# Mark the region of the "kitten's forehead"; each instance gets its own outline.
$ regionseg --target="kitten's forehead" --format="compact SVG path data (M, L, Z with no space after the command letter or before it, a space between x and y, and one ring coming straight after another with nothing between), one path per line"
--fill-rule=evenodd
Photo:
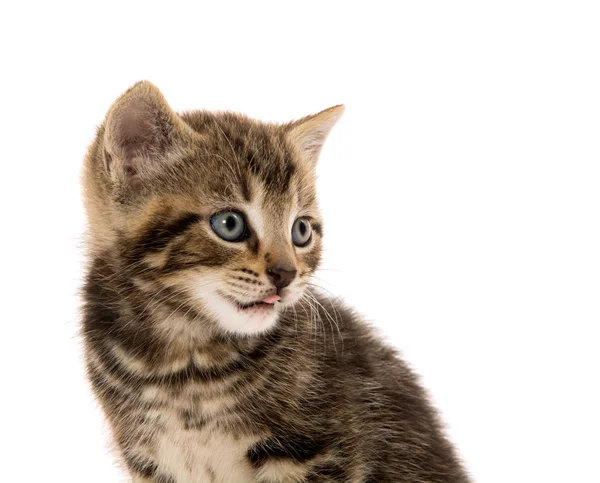
M183 117L205 140L199 147L198 162L202 164L201 189L205 189L214 198L219 198L222 202L233 201L237 204L252 205L256 211L269 211L276 214L289 210L291 205L299 203L308 204L315 198L304 194L312 192L314 183L312 174L297 156L277 126L264 124L241 116L225 113L216 115L208 113L196 112Z

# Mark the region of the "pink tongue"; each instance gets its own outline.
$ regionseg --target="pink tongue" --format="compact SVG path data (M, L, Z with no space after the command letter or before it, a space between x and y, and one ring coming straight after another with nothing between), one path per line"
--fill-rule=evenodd
M269 304L274 304L275 302L280 300L281 298L280 296L275 294L265 298L264 300L263 298L263 302Z

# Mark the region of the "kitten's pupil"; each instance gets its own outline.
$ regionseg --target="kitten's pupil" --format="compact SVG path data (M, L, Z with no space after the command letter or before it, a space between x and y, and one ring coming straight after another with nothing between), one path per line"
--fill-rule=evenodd
M228 231L233 231L236 226L237 222L235 218L232 216L228 216L224 221L224 223Z
M307 230L305 222L302 221L300 224L299 229L302 236L304 237L305 233L306 235Z

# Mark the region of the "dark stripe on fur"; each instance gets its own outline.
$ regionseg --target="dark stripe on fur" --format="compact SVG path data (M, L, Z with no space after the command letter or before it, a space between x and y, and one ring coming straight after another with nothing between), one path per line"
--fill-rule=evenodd
M150 461L142 459L136 456L131 456L125 455L125 460L129 469L137 475L146 478L151 478L155 476L157 472L158 468L156 464Z
M264 339L254 348L239 352L239 358L223 365L209 368L201 368L192 363L183 369L164 375L141 375L129 371L125 365L114 356L108 345L97 347L97 354L108 373L117 378L132 384L157 384L175 388L180 388L191 382L205 382L218 380L234 374L242 373L251 369L278 346L281 341L281 335L276 332Z
M203 428L209 421L201 415L192 413L190 410L185 409L180 411L180 418L184 425L184 429L189 430L199 430Z
M136 240L135 246L139 246L141 250L155 251L159 251L163 249L176 237L182 234L186 231L194 224L200 221L202 218L199 214L191 213L186 213L173 220L157 220L151 223L144 234Z
M312 222L311 224L313 231L317 233L318 235L322 236L322 225L319 223Z
M151 478L153 482L158 483L177 483L173 478L160 473L156 464L148 460L143 459L137 456L131 456L125 455L125 461L130 471L135 474L144 478Z
M327 448L327 444L323 437L315 434L310 436L292 433L277 434L275 437L259 443L252 447L248 452L247 456L251 464L256 468L261 467L268 459L281 459L288 458L298 463L301 463L309 460L321 453Z
M173 273L177 271L192 268L197 266L212 267L219 267L226 263L230 258L236 254L236 250L232 248L228 248L203 233L189 239L183 238L171 245L167 260L161 270L163 274Z

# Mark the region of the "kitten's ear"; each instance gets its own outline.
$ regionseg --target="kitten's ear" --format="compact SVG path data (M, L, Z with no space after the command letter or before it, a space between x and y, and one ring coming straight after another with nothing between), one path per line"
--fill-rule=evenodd
M175 144L182 140L189 128L170 107L157 87L146 80L136 84L123 94L110 108L105 121L104 139L106 168L113 179L120 179L128 187L134 190L139 189L143 182L144 176L159 168L165 157Z
M333 127L343 114L345 109L343 105L338 105L315 114L293 122L285 126L288 140L297 147L302 154L312 165L316 165L317 160L322 147L328 135Z

